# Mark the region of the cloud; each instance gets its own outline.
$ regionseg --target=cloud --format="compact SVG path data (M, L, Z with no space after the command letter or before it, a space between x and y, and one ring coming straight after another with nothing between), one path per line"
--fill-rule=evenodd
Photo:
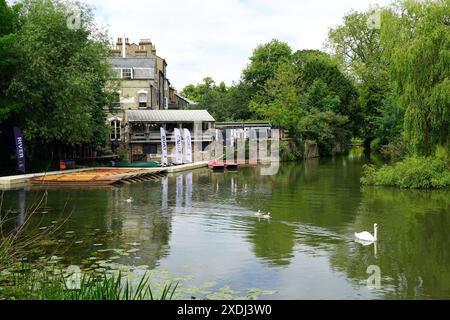
M170 81L179 89L190 83L199 83L206 76L211 76L217 81L225 81L228 85L234 80L239 80L242 69L246 66L254 48L258 45L275 38L288 42L293 49L321 49L326 39L328 29L340 23L344 14L353 9L360 11L366 10L373 4L388 4L389 0L243 0L83 0L95 7L98 22L103 25L107 25L112 38L122 37L125 33L130 40L136 42L141 38L151 38L159 55L167 60Z

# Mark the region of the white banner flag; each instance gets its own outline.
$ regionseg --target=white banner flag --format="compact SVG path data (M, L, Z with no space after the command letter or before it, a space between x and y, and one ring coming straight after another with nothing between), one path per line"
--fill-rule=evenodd
M188 129L184 128L185 149L185 162L188 163L192 163L192 141L190 132Z
M161 127L160 129L161 139L161 147L162 153L161 162L163 166L167 165L168 163L168 155L167 140L166 136L165 129Z
M183 151L181 134L179 129L175 127L174 132L175 143L176 155L176 164L182 164L183 162Z

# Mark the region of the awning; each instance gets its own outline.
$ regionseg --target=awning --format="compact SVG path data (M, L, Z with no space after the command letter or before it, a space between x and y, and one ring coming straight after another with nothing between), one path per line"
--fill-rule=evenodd
M175 123L196 122L215 122L215 119L211 116L207 110L125 110L125 117L128 122L170 123L177 122Z

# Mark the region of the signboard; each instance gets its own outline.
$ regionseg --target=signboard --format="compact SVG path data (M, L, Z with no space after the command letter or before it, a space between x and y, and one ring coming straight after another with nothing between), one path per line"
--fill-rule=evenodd
M183 162L183 151L181 135L180 130L177 128L175 128L174 131L175 142L176 160L176 164L182 164Z
M26 170L25 165L25 157L24 142L22 132L20 128L15 127L13 128L14 132L17 158L17 166L19 171L23 173L25 173Z
M168 155L167 140L166 136L165 129L161 127L160 129L161 137L161 147L162 153L161 162L163 166L167 165L168 163Z
M192 141L190 132L188 129L184 128L185 149L185 162L188 163L192 163Z

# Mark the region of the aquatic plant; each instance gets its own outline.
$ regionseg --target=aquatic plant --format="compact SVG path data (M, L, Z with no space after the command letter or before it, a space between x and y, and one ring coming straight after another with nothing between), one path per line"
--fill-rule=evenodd
M135 285L121 273L115 274L104 273L100 274L64 271L59 268L47 268L37 269L28 264L22 264L17 270L4 272L1 276L3 284L0 289L0 298L9 299L32 300L172 300L179 283L170 283L164 286L163 290L157 296L151 287L150 277L146 274L140 277L139 282Z

